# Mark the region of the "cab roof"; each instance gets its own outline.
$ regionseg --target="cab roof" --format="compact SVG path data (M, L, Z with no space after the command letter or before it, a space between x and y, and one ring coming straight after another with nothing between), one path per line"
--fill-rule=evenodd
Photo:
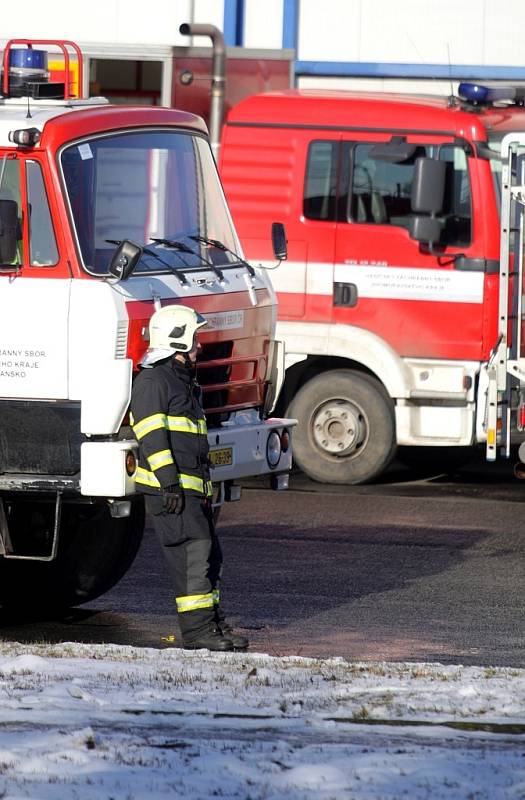
M0 147L14 146L8 140L9 132L18 129L37 128L43 133L39 146L59 146L74 139L92 134L130 127L174 126L188 129L207 135L208 130L203 119L196 115L183 111L158 107L111 105L103 98L94 98L82 100L56 101L42 101L25 98L0 99Z
M299 89L254 95L242 101L228 113L227 124L232 125L302 127L398 132L442 133L472 141L485 141L492 130L504 132L525 129L525 109L515 106L469 106L458 99L452 107L447 97L402 94L361 92L335 90Z

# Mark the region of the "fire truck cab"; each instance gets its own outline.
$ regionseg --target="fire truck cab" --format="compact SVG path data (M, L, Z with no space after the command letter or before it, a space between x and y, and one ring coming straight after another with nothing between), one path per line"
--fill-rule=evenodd
M383 472L398 445L433 446L434 452L465 453L470 445L487 440L487 367L498 341L500 265L501 141L509 132L525 130L523 94L509 86L498 94L476 85L462 84L459 97L444 98L306 90L270 93L247 98L230 111L223 130L220 170L232 213L248 258L270 264L271 255L264 234L271 217L286 224L289 259L271 274L279 299L278 335L286 344L286 376L278 407L300 420L294 443L294 459L314 480L355 484L369 480Z
M81 55L72 43L17 40L6 45L0 104L0 604L62 605L88 601L110 588L126 572L140 544L144 523L143 499L135 494L136 444L127 417L132 380L147 345L149 319L156 307L179 302L193 307L207 318L198 366L208 424L212 471L219 502L240 497L235 481L246 476L267 476L274 488L286 488L291 461L291 437L294 421L269 417L282 369L283 350L274 339L277 300L265 272L246 263L225 201L203 121L195 115L173 109L111 106L102 98L72 97L69 78L69 55L77 56L78 86L82 86ZM43 45L61 49L64 60L62 82L50 82Z

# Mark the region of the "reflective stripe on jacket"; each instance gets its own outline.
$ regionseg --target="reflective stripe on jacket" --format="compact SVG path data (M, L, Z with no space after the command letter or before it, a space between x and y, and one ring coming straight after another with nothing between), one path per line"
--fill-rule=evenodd
M179 482L183 489L195 491L206 496L212 496L212 485L210 481L206 481L196 476L179 473ZM144 486L160 489L161 487L154 473L140 467L138 467L135 478L135 482Z
M138 489L147 493L158 493L161 488L179 483L184 490L207 496L211 495L211 485L209 479L207 427L201 402L201 390L194 377L194 370L171 358L141 371L134 381L131 400L131 423L139 445L139 464L135 478Z

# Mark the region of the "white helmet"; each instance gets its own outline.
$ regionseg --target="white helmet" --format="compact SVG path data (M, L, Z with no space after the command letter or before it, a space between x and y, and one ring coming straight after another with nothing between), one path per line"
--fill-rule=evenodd
M154 313L150 319L149 328L150 344L140 363L141 367L148 367L160 360L167 358L178 352L185 353L191 351L195 332L207 324L206 319L201 315L191 308L183 305L170 305L162 308Z

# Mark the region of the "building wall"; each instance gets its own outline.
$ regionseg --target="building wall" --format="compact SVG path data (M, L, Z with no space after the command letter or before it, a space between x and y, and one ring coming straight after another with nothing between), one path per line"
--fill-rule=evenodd
M282 29L282 45L296 49L295 73L297 86L325 86L352 89L424 92L450 94L452 84L455 92L459 80L497 80L525 82L525 51L522 33L525 28L525 3L520 0L421 0L325 0L273 0L271 11L274 36ZM258 0L230 0L229 6L244 7L243 40L235 43L257 48L267 34L253 12L253 7L261 5Z
M381 88L398 88L398 80L414 82L424 79L428 91L443 90L433 82L467 79L525 81L525 55L521 33L525 24L525 4L519 0L433 0L398 0L395 4L384 0L327 0L322 6L313 0L301 0L298 10L297 60L296 73L308 77L304 84L330 76L352 79L346 86L363 88L363 80L380 82Z
M214 24L222 30L224 19L224 0L122 0L92 0L88 3L72 3L68 0L53 0L47 3L36 0L25 0L22 11L18 3L2 3L2 20L1 39L18 38L62 38L80 42L129 44L172 45L188 45L188 38L179 35L179 25L184 22L198 22ZM210 41L200 37L195 43L207 46Z
M311 0L151 0L93 0L88 4L73 5L69 0L53 0L52 4L34 0L25 0L22 13L18 4L2 4L2 38L69 38L82 43L209 46L209 39L181 37L178 30L182 22L204 22L214 24L224 32L227 45L254 48L293 48L296 52L295 72L297 84L420 91L450 92L450 83L463 79L525 81L525 49L522 42L525 25L525 3L521 0L421 0Z

